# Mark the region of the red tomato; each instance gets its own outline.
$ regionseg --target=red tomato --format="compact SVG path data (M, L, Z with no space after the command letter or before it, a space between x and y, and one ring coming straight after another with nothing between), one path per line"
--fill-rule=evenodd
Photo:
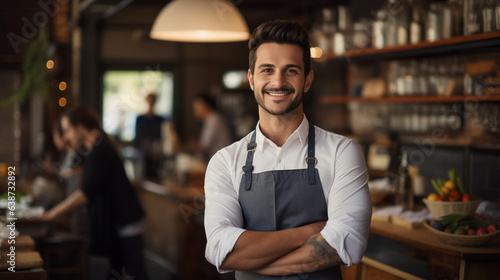
M467 235L476 235L476 231L474 229L470 228L467 230Z
M490 224L487 228L488 233L492 233L498 230L498 227L494 224Z
M486 218L484 216L477 214L473 217L477 220L482 221L486 221Z
M439 196L437 199L437 201L446 201L446 200L443 196Z
M478 230L477 228L476 235L483 235L487 234L487 232L486 228L479 228Z
M471 195L469 194L464 194L462 197L462 201L464 201L464 202L473 200Z
M450 199L453 199L450 201L460 201L462 198L462 193L461 195L460 191L456 190L452 190L450 193Z

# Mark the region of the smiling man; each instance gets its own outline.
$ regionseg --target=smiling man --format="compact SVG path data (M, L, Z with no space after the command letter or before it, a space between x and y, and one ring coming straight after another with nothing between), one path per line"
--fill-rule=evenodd
M342 279L340 265L352 265L360 262L366 248L371 215L371 200L367 186L368 176L364 158L355 142L345 137L315 127L304 115L302 101L313 81L310 58L310 45L307 31L297 23L289 21L271 21L257 27L249 41L249 65L248 78L259 107L259 121L255 130L241 140L219 151L209 162L205 180L206 207L205 212L205 227L207 238L206 257L221 272L236 271L236 279Z

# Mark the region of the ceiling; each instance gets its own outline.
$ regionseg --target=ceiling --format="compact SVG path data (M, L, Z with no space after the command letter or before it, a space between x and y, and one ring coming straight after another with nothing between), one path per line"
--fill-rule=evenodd
M50 24L58 24L59 28L66 26L68 34L69 26L77 23L75 17L71 18L71 9L68 5L69 16L54 23L54 16L50 15L55 7L43 7L38 3L57 3L61 1L48 1L16 0L3 3L0 15L0 60L2 64L20 60L17 49L33 37L30 33L37 34L40 26L50 26L43 22L49 14ZM339 5L347 5L356 6L356 12L360 9L366 10L366 14L380 4L374 4L370 1L365 2L361 0L344 0L338 1L322 0L230 0L241 12L246 20L250 31L261 23L271 19L282 18L294 19L308 26L322 7L331 7ZM150 28L157 14L169 1L162 0L80 0L81 14L89 13L98 14L103 20L104 28L139 28L146 29ZM379 3L381 1L373 1Z

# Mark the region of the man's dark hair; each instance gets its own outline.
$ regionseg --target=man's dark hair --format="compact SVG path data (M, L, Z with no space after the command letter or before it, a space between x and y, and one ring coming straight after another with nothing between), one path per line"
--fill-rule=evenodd
M96 129L102 132L103 131L100 124L100 119L96 112L88 107L83 105L77 105L66 110L62 115L61 118L65 116L68 118L70 123L74 126L81 125L88 130L92 130Z
M297 22L285 20L274 20L262 24L255 29L250 37L248 45L249 47L249 65L251 73L253 74L256 60L256 53L259 46L265 43L292 44L297 45L302 49L303 55L304 72L306 76L309 74L311 68L310 47L309 36L307 30L299 24Z
M207 93L201 93L197 95L196 99L201 101L207 106L213 110L216 110L217 108L217 103L215 98L209 94Z

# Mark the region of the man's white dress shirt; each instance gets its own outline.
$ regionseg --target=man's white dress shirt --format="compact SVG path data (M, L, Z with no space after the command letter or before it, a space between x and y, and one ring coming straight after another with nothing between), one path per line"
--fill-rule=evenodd
M319 128L315 126L316 150L315 155L318 161L316 166L318 170L328 208L328 221L321 234L330 245L336 249L343 262L348 266L359 263L365 251L371 218L372 204L367 184L368 180L368 175L364 157L358 146L353 140ZM205 229L207 237L206 258L222 273L220 266L233 247L240 235L245 231L242 213L238 200L238 195L247 153L247 146L251 137L251 132L241 140L217 152L210 161L207 168L205 180ZM306 169L308 127L309 123L305 115L302 123L290 136L282 147L277 146L262 134L257 123L256 132L256 140L257 146L253 160L254 174L272 170ZM307 205L304 205L304 211L307 211Z

